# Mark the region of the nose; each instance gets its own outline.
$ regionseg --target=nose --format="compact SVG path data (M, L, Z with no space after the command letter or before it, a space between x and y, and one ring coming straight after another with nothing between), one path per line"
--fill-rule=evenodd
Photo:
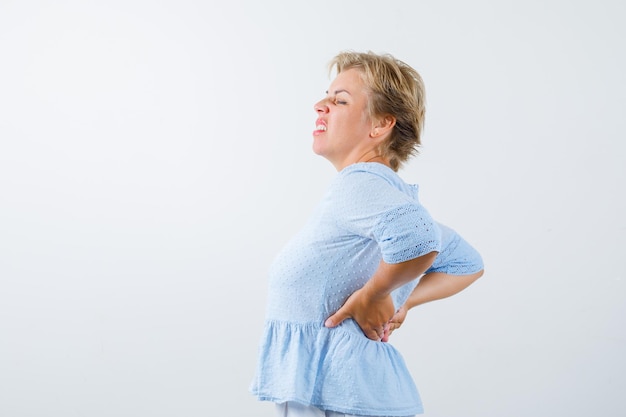
M315 103L314 108L314 109L317 113L322 114L328 113L329 109L328 105L327 104L327 98L325 98Z

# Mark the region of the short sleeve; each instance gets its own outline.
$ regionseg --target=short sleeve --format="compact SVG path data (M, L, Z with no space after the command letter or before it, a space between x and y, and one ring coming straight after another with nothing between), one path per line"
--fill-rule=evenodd
M375 238L379 245L383 259L386 263L393 264L410 260L434 251L439 251L441 239L439 227L422 206L415 204L408 204L385 212L374 231Z
M380 176L370 173L357 171L345 176L342 181L338 183L335 198L338 225L354 234L375 240L379 247L383 260L391 264L403 262L440 249L441 243L441 233L438 225L423 206L415 199L407 195Z
M453 275L467 275L478 272L484 268L483 261L478 251L467 242L456 232L452 229L442 224L438 224L442 234L442 246L440 252L431 266L425 273L437 272L441 272Z

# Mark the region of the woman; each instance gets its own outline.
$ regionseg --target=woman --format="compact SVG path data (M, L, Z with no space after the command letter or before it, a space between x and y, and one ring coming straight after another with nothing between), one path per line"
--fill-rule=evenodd
M479 254L451 229L434 221L417 199L417 187L403 182L396 172L417 150L424 121L424 87L419 74L409 66L389 55L343 52L330 62L337 74L324 98L315 105L317 117L313 134L313 151L331 161L338 173L325 197L301 232L282 250L271 267L265 330L261 341L258 368L251 390L259 399L276 402L278 416L411 416L423 412L420 397L400 353L388 341L389 335L401 325L408 310L420 304L450 296L464 289L482 275L482 262Z

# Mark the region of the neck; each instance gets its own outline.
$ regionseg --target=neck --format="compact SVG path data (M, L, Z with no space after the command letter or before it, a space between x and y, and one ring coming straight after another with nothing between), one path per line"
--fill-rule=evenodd
M377 160L381 161L383 160L382 156L378 155L376 155L366 160L359 162L376 162Z
M363 154L359 157L350 161L345 161L341 164L337 164L333 163L338 172L346 167L353 164L358 163L362 163L375 162L380 163L389 167L391 167L389 161L379 154L374 149Z
M389 165L388 161L376 150L373 149L365 153L360 157L358 158L356 162L378 162L387 165Z

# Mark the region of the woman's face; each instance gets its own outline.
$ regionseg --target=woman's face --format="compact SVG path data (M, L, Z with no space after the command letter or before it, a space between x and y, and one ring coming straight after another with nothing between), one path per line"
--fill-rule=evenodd
M368 95L358 69L349 69L339 73L330 86L326 97L315 104L314 108L318 116L313 133L313 149L315 153L328 159L339 171L349 165L360 161L373 150L376 144L369 136L372 129L372 122L367 111Z

